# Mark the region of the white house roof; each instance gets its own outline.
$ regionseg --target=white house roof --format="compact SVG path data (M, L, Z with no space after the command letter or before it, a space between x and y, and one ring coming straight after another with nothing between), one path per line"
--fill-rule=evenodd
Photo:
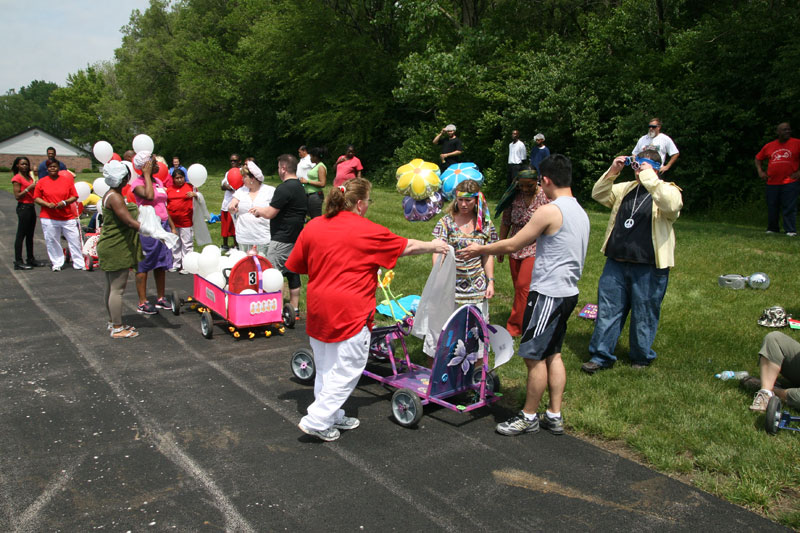
M39 155L46 156L46 152L47 148L52 146L56 149L57 157L72 156L85 157L89 153L63 139L48 133L38 127L33 127L6 139L0 141L0 154L25 155Z

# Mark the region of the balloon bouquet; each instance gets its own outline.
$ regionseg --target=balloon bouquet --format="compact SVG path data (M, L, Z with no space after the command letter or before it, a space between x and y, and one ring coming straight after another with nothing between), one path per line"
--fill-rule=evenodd
M405 195L403 201L404 217L410 221L427 221L440 212L445 199L452 199L456 186L463 181L471 179L483 185L483 176L475 163L457 163L450 166L441 174L438 165L418 158L398 168L397 173L397 191Z

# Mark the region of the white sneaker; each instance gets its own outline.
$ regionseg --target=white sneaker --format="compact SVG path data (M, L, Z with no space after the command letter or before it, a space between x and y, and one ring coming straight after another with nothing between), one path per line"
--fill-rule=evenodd
M767 391L762 389L756 393L753 401L750 407L750 410L764 412L762 411L766 411L767 405L772 395Z
M795 232L788 232L787 231L786 236L791 237L796 237L797 235L797 233Z
M334 422L333 427L339 430L351 430L359 427L360 423L359 419L354 417L350 417L344 416L339 420Z
M340 436L339 430L334 427L332 427L322 430L315 430L304 427L302 424L298 424L299 429L308 435L316 437L324 441L332 441L337 440Z

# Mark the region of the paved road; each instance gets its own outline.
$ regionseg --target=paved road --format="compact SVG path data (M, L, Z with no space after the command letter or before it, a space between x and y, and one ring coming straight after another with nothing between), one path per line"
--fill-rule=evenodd
M289 357L295 348L308 345L302 330L289 330L285 336L238 342L218 329L212 341L201 337L198 314L145 316L135 314L135 291L131 281L125 299L125 318L142 332L137 340L111 340L106 333L102 301L103 272L14 271L12 246L16 224L13 197L0 192L0 273L2 358L0 364L0 531L163 531L315 531L404 530L408 531L655 530L780 530L779 525L568 435L558 438L545 432L510 439L493 433L493 425L510 413L486 408L473 417L429 408L418 429L403 429L390 420L390 392L364 379L346 406L363 424L334 443L320 443L302 434L295 426L312 398L312 390L290 379ZM190 277L168 274L168 290L190 293ZM36 253L46 256L39 229Z

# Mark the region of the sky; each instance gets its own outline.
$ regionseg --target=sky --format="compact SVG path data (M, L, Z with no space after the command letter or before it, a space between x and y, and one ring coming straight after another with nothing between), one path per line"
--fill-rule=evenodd
M11 89L18 90L34 80L42 80L56 83L60 86L66 85L67 76L99 61L113 60L114 50L120 46L122 38L121 28L129 22L132 11L136 9L143 11L149 6L149 0L0 0L0 19L2 26L0 35L0 94L5 94Z

